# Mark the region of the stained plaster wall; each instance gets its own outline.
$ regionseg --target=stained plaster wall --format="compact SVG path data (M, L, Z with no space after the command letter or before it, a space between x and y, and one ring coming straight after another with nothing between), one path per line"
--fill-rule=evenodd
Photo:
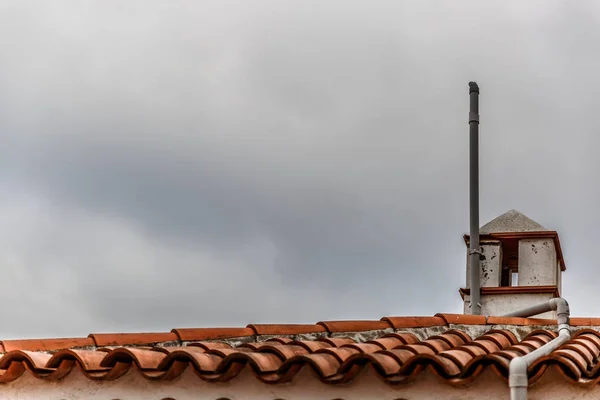
M531 306L543 303L553 298L553 294L549 293L536 293L534 294L502 294L482 295L480 299L482 306L482 315L493 316L501 316ZM464 314L470 314L470 296L464 295ZM553 311L534 316L538 318L556 319L556 313Z
M534 286L557 285L557 268L558 264L555 246L552 239L543 239L519 240L518 260L519 270L519 286Z
M480 287L496 287L500 286L501 270L502 250L499 241L486 241L481 243L481 245L485 259L480 261L481 270L480 271ZM467 250L466 271L466 287L470 288L470 282L471 278L470 275L471 267L470 258Z

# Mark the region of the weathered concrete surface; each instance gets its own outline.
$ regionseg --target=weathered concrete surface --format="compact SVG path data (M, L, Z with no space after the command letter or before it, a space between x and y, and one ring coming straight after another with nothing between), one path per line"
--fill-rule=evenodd
M480 234L484 234L504 232L519 232L542 231L548 231L543 226L518 211L513 209L497 217L480 228Z
M481 260L480 281L481 287L495 287L500 286L501 280L501 271L502 249L499 241L487 241L480 244L481 245L486 260ZM470 258L467 250L466 273L466 287L470 289Z
M500 316L531 306L543 303L553 298L553 295L549 293L540 293L536 294L505 294L483 295L480 298L482 306L482 315ZM534 316L537 318L542 318L555 319L557 314L553 311ZM467 295L464 298L464 314L471 314L469 303L471 297Z
M562 275L563 271L561 269L560 261L557 261L556 274L557 286L560 294L562 294Z
M553 240L548 238L544 239L524 239L519 241L518 267L519 269L519 286L534 286L557 285L557 275L558 261L555 246Z

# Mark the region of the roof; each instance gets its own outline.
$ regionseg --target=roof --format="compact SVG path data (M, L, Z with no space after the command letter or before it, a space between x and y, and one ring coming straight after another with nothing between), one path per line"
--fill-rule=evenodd
M350 381L365 368L372 368L386 383L393 384L410 382L427 368L447 383L454 385L467 385L489 368L501 379L507 380L509 363L512 358L533 351L557 336L555 321L529 318L491 317L456 314L438 314L433 317L388 317L371 321L328 321L305 325L249 325L244 328L217 328L175 329L170 332L133 334L91 334L86 338L1 341L0 382L5 383L17 380L27 372L47 380L60 380L77 368L90 380L115 380L134 368L146 379L170 381L180 377L187 368L192 369L199 379L210 382L230 381L245 370L251 370L256 378L266 383L275 384L290 382L304 368L311 368L325 384L336 384ZM530 382L538 380L550 366L558 368L565 380L577 384L594 384L600 375L596 362L600 352L600 318L572 318L573 334L570 342L530 365L528 374Z
M543 231L547 231L547 229L520 212L513 209L497 217L480 228L480 234L485 234L505 232L522 232Z

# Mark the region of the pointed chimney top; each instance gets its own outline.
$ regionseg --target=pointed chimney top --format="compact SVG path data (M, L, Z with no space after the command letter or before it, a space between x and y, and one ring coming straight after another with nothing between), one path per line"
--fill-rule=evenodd
M541 231L548 231L543 226L529 218L520 212L513 209L497 217L480 228L480 233L485 234L505 232L518 232Z

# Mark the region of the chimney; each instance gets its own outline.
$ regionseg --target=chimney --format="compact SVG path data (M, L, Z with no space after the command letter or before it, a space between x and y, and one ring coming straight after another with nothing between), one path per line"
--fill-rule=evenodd
M480 244L483 254L480 264L480 302L482 315L503 315L522 308L535 305L559 296L561 291L561 274L566 269L557 231L548 230L518 211L511 210L486 224L480 228ZM470 300L470 287L471 273L469 251L470 239L468 234L463 237L467 246L466 287L459 290L464 302L464 314L472 314ZM557 318L553 311L538 316L542 318Z

